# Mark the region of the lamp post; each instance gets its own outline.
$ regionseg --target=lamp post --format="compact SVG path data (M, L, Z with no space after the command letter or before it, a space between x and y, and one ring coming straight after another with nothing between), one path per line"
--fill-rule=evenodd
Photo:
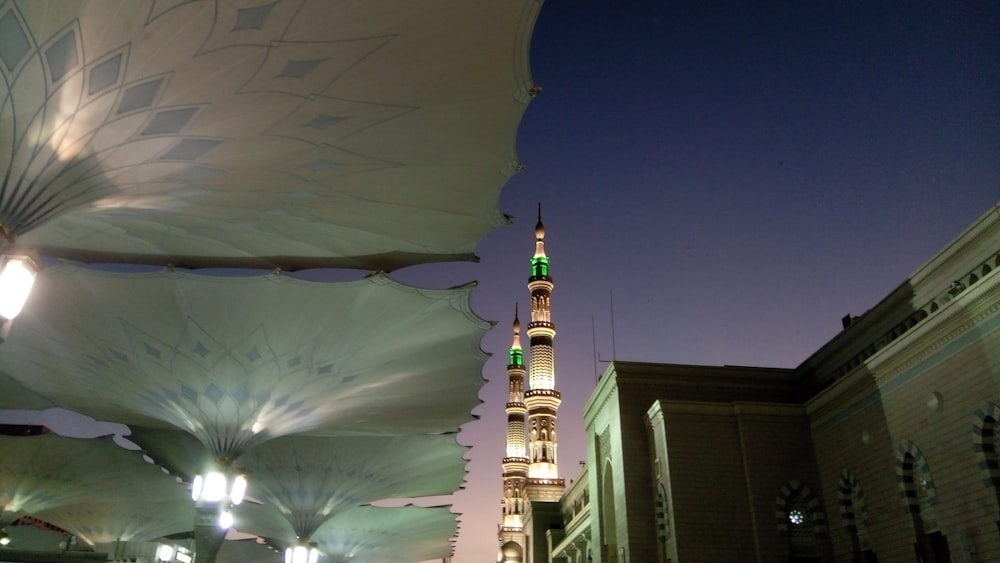
M319 551L315 542L308 542L301 540L297 545L286 548L284 561L287 563L317 563L319 556Z
M195 503L196 516L195 527L195 545L200 563L212 563L220 548L228 530L233 524L232 506L238 505L243 501L247 486L247 480L245 475L228 471L228 462L219 463L225 470L213 470L195 477L192 483L191 495Z
M229 507L239 505L244 499L247 483L245 475L239 474L229 477L221 471L211 471L204 475L197 475L194 479L192 485L192 498L196 503L196 507L217 507L217 522L220 528L227 529L233 525L233 517Z

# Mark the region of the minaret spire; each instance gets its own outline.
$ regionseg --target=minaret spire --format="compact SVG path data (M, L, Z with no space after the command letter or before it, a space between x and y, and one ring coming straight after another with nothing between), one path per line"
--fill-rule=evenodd
M528 281L528 288L531 293L531 319L527 327L526 333L530 341L529 390L525 394L525 402L527 409L529 436L528 455L530 462L528 473L527 495L531 501L557 501L564 490L564 481L558 475L556 421L558 408L561 402L561 395L555 388L555 372L553 342L556 332L551 313L551 295L554 285L549 269L549 259L545 251L545 231L539 202L538 219L535 230L535 251L531 261L531 274Z
M525 544L524 521L525 490L528 474L529 461L526 455L525 424L526 407L524 403L524 377L526 372L523 360L523 352L520 342L520 324L517 305L515 303L515 313L512 327L513 337L512 343L508 351L508 397L505 409L507 416L506 447L505 456L502 461L503 473L504 496L502 502L502 523L499 536L501 552L512 542L523 548Z
M544 243L545 231L539 202L535 236L535 251L531 259L531 273L527 285L531 295L530 316L526 334L530 341L530 365L526 369L520 339L521 324L516 304L513 326L513 340L508 353L508 397L505 409L507 416L506 456L503 461L504 497L502 503L504 519L499 531L500 554L498 560L507 563L521 563L528 549L527 542L529 531L524 527L533 523L531 514L536 502L549 503L558 502L565 488L565 481L558 475L556 425L557 411L561 401L560 393L556 390L553 351L553 340L556 333L551 317L551 293L555 284L549 274L549 262ZM524 392L525 375L529 376L529 390Z

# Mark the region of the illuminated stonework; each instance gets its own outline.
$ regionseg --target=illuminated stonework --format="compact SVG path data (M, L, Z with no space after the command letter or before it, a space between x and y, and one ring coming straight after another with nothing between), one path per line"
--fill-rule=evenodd
M508 398L505 410L507 415L506 448L506 457L502 460L504 493L502 504L502 523L499 534L501 552L511 554L506 560L519 561L513 554L522 553L525 542L524 526L525 492L529 463L526 452L525 417L527 410L524 400L524 379L526 372L523 360L523 353L520 343L520 324L516 308L513 326L513 341L508 353Z
M506 450L507 457L503 459L504 479L503 518L499 536L499 561L510 563L524 561L527 536L530 532L532 516L526 512L533 502L557 502L566 486L558 471L556 421L561 398L555 387L555 372L553 342L556 332L551 313L551 295L554 285L550 276L550 260L545 254L543 226L539 209L534 256L531 260L531 273L528 283L530 294L530 321L525 332L530 341L529 368L525 368L520 341L520 324L515 311L514 338L508 353L508 400L506 411L508 416ZM524 375L528 375L529 389L524 391Z

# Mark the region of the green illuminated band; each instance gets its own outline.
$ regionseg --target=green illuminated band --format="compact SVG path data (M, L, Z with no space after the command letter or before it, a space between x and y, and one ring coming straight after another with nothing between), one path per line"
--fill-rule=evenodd
M531 259L532 269L532 277L548 277L549 261L549 257L536 257Z
M509 365L517 367L523 367L523 351L519 349L509 349Z

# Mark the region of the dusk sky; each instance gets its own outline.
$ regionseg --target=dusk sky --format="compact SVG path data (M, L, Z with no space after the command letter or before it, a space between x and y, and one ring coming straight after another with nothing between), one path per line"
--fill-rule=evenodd
M1000 4L993 2L735 2L614 2L548 0L541 10L532 40L531 72L543 91L529 106L520 127L516 149L527 168L506 185L499 208L517 218L515 224L492 234L479 247L480 264L427 265L396 272L396 279L430 286L480 280L472 302L478 315L499 323L481 345L494 356L485 366L480 419L464 428L459 441L472 445L467 490L455 496L455 510L463 514L455 563L482 563L496 558L504 447L505 357L515 301L525 312L536 203L542 202L554 282L556 385L562 393L559 463L567 482L576 477L585 454L582 409L595 384L594 335L599 358L699 364L794 367L839 331L843 315L864 313L1000 199ZM610 305L613 293L615 334L612 339Z
M841 330L841 317L866 312L983 213L1000 208L1000 1L897 2L702 2L547 0L542 7L532 40L531 70L543 92L530 103L519 128L517 151L526 167L504 189L498 206L517 220L482 240L478 264L428 264L391 273L396 280L424 287L446 287L478 279L472 305L478 316L499 323L481 342L492 357L486 364L477 421L464 426L458 441L471 447L466 489L453 496L454 510L462 514L455 563L495 562L502 487L500 462L505 453L506 356L516 302L527 325L529 259L533 253L536 205L542 203L554 289L556 388L561 391L559 465L567 484L578 476L585 453L583 406L610 359L696 364L795 367Z

